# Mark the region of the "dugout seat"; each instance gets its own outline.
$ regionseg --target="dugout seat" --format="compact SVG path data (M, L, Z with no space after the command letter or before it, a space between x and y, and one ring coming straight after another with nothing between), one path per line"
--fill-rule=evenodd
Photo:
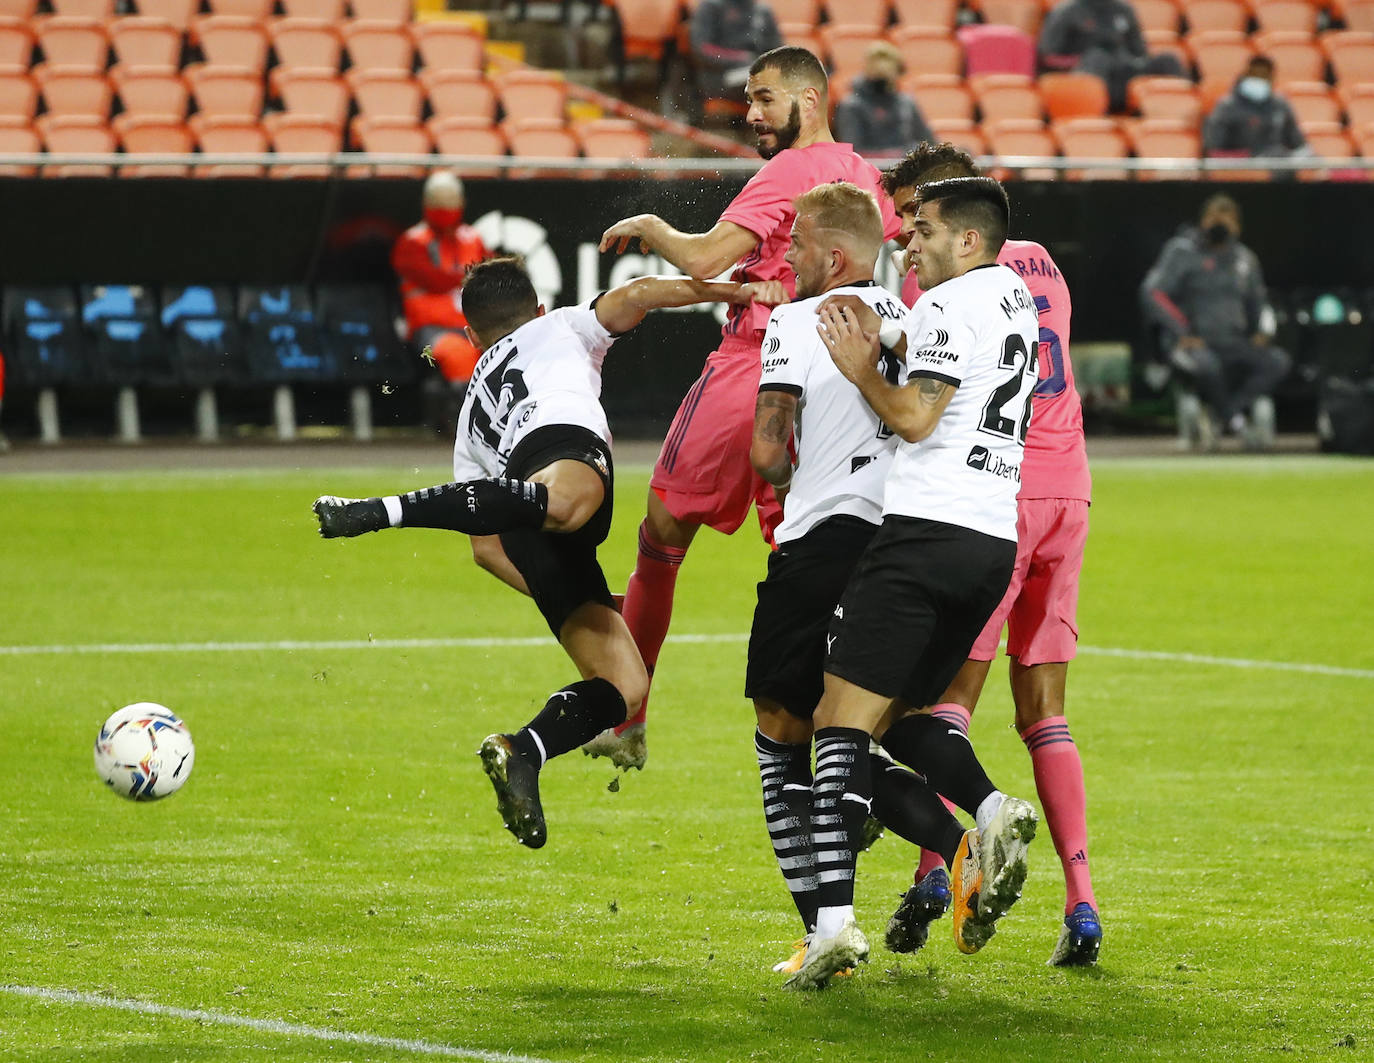
M163 288L161 322L176 379L181 385L197 390L196 413L197 437L209 443L219 437L218 413L214 388L226 385L246 385L250 380L235 320L233 295L227 286L190 285Z
M238 316L247 364L253 379L272 384L319 383L337 379L336 366L320 345L313 303L305 286L246 286L239 291Z
M87 381L91 374L86 361L76 295L71 287L45 287L7 286L4 291L3 322L7 368L16 382L33 389L48 388Z
M414 379L418 364L404 349L396 333L393 314L387 291L375 285L340 284L319 286L316 291L319 330L322 342L343 380L352 383L406 383Z
M88 340L93 380L117 386L164 386L175 383L170 358L161 336L156 303L152 290L141 284L84 285L80 290L82 327Z

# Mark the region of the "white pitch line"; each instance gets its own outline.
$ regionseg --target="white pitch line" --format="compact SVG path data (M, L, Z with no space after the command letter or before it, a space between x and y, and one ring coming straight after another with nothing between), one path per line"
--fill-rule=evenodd
M423 1055L504 1063L551 1063L543 1058L491 1051L471 1049L420 1039L394 1038L267 1019L258 1019L209 1010L191 1009L134 1000L126 1000L93 993L17 985L0 985L0 992L58 1003L93 1006L217 1025L245 1028L257 1031L331 1042L341 1042L409 1052Z
M455 637L335 640L285 640L23 645L0 646L1 656L249 652L339 651L374 649L461 649L551 647L557 645L547 636L529 637ZM1080 645L1077 651L1083 655L1216 666L1253 670L1268 670L1374 680L1374 670L1305 662L1241 658L1180 652ZM733 643L748 641L748 633L669 634L668 642L691 644Z

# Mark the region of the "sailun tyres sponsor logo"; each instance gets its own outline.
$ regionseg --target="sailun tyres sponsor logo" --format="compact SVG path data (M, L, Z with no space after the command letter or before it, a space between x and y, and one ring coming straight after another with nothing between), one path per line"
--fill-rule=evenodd
M777 354L780 348L781 344L779 337L773 336L767 339L763 347L763 355L766 357Z
M912 360L943 363L953 362L957 360L957 354L948 349L950 342L949 334L946 330L936 328L928 331L919 343Z
M1020 464L1008 463L999 456L992 454L985 446L975 445L970 451L966 459L966 466L1020 484Z

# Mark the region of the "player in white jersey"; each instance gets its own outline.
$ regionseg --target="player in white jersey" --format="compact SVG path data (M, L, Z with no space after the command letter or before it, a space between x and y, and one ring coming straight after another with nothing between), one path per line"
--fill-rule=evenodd
M360 500L324 496L314 503L322 537L349 537L394 526L440 528L469 534L477 562L517 590L530 595L583 678L555 692L535 719L515 733L489 735L478 750L505 824L521 843L536 849L545 843L547 831L537 783L542 765L625 719L627 704L638 705L649 686L644 664L610 594L595 552L608 533L612 516L613 472L607 420L599 402L602 360L618 335L637 325L650 309L713 302L783 301L781 284L704 283L684 278L641 278L609 291L589 303L544 313L524 266L516 259L496 259L472 267L464 284L464 305L469 337L483 354L475 369L460 415L454 454L455 481L402 495Z
M893 385L877 370L881 339L894 343L901 332L889 326L876 335L862 330L854 313L840 305L822 309L818 329L835 363L900 440L885 486L882 525L857 567L830 623L823 695L814 715L817 771L813 792L812 835L818 870L816 929L801 967L789 984L803 988L823 986L835 973L867 958L868 945L853 916L856 844L873 802L868 742L900 703L927 704L947 686L1008 585L1016 550L1016 483L1036 366L1037 319L1034 304L1017 274L994 261L1006 237L1010 211L1003 188L990 178L967 178L928 185L909 250L916 259L926 293L905 325L907 382ZM992 790L975 810L979 832L964 836L954 862L956 942L963 952L976 951L991 936L993 923L1015 902L1024 879L1026 844L1034 834L1036 815L1027 803Z
M757 473L775 487L785 507L765 580L760 583L749 648L745 695L754 700L758 724L755 738L766 822L781 871L809 936L815 921L819 870L811 837L811 715L822 694L826 631L855 565L881 524L884 486L896 440L851 382L840 373L816 330L822 300L848 296L900 329L907 309L871 278L883 241L881 215L870 193L846 182L823 184L798 197L786 263L795 271L798 301L774 309L762 345L763 363L750 456ZM965 830L917 775L887 761L875 785L875 809L886 824L915 844L933 843L951 865ZM880 357L883 375L896 385L904 375L900 362L885 351ZM792 975L802 964L806 942L804 936L794 956L773 968ZM955 753L971 759L973 750L964 741ZM904 777L899 787L887 780L896 773ZM899 789L900 808L889 798Z

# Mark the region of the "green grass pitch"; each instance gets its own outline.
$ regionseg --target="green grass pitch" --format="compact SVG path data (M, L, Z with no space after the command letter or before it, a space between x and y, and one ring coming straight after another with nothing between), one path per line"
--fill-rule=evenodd
M1107 936L1098 969L1066 972L1044 966L1061 918L1062 880L1047 830L1034 845L1025 896L981 955L959 956L942 921L923 952L899 959L881 950L881 931L911 872L912 852L889 835L860 860L857 906L875 953L856 978L812 996L783 992L769 965L788 954L798 929L763 831L749 707L741 695L745 633L765 553L751 527L732 539L704 533L682 571L673 633L718 638L670 642L658 667L646 771L624 775L574 753L544 773L550 843L531 853L502 830L474 751L485 733L517 726L573 674L531 605L475 569L462 537L429 531L392 532L343 543L318 540L308 505L317 494L409 489L445 478L441 456L432 468L0 477L0 743L8 776L0 808L0 1060L381 1060L520 1056L544 1060L1353 1060L1374 1058L1374 639L1374 463L1315 458L1100 461L1080 616L1084 652L1071 668L1069 716L1087 768L1092 863ZM146 698L183 714L197 741L196 771L183 791L166 802L135 806L106 791L92 773L91 741L108 711ZM1001 788L1035 799L1028 759L1012 728L1004 665L997 666L974 723L973 740ZM627 468L604 562L614 586L630 571L646 472ZM492 639L459 647L394 646L387 639ZM150 1015L100 1003L181 1008ZM280 640L345 646L278 648ZM87 649L16 653L12 646ZM189 651L190 643L251 644Z

